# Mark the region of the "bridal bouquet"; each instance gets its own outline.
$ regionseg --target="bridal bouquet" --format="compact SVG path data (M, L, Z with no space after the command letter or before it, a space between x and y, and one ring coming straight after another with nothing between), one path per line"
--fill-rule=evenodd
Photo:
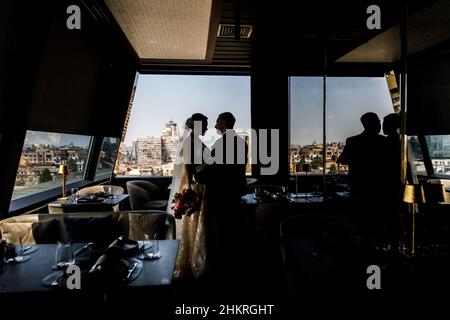
M191 188L185 188L180 192L175 194L172 203L175 205L171 207L173 209L174 217L177 219L181 219L183 215L189 216L200 208L201 203L199 194Z

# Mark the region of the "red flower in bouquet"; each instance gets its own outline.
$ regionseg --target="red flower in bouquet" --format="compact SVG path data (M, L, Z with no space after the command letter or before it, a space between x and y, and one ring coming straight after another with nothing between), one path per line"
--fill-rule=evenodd
M200 198L197 192L190 188L185 188L180 192L175 194L172 202L175 205L171 207L173 209L174 217L177 219L181 219L184 214L189 216L200 208Z

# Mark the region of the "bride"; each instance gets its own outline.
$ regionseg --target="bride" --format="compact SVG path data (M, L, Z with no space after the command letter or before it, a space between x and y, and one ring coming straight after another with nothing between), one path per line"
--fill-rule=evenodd
M199 113L195 113L185 122L186 131L183 136L174 166L173 175L172 187L169 199L168 211L173 214L172 203L175 194L186 188L190 188L198 193L201 203L198 210L190 215L185 215L180 219L176 219L176 237L181 240L177 258L174 273L175 278L190 276L198 277L204 275L208 268L208 256L206 242L205 206L204 195L204 185L198 183L195 179L195 175L201 173L205 166L203 159L203 152L206 147L198 136L203 136L207 129L207 117Z

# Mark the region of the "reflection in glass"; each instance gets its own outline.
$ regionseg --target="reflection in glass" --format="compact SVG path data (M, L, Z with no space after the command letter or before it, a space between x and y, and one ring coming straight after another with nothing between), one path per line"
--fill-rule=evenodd
M95 181L105 179L109 179L113 171L116 160L117 155L119 148L119 144L120 142L118 138L104 137L97 166L95 177Z
M432 136L425 136L425 139L432 164L434 173L437 174L443 174L450 175L450 135L434 135Z

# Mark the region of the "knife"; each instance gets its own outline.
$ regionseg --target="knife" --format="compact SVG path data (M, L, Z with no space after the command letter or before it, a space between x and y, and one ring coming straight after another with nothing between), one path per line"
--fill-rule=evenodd
M27 247L23 248L22 253L26 253L24 252L28 250L31 249L31 246L25 246Z

